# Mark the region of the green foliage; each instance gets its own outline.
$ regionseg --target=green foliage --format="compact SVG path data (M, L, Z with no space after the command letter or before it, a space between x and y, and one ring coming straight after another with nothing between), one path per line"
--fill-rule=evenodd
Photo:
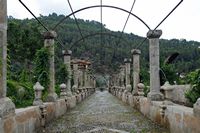
M186 82L190 83L191 85L192 83L192 89L191 89L185 93L185 97L192 103L195 103L200 96L200 69L199 69L195 71L190 73L186 76Z
M58 69L57 74L56 72L57 78L56 79L58 84L65 83L66 85L66 83L69 78L69 73L66 65L65 64L61 64Z
M49 65L50 67L49 60L50 54L47 48L43 48L41 49L36 52L35 67L34 72L35 76L35 80L34 82L40 81L38 82L42 83L40 84L45 87L45 91L48 88L50 80L49 77Z
M35 19L27 19L21 20L10 17L8 20L8 53L9 57L8 76L9 80L17 81L20 83L33 81L33 85L38 79L47 90L49 83L49 62L47 57L50 56L43 47L43 41L41 34L46 31L39 25ZM125 58L131 58L130 49L137 47L136 44L140 44L144 38L131 33L131 34L124 33L120 42L118 44L119 38L107 35L102 35L102 42L101 39L101 35L92 36L82 41L77 42L81 37L75 23L74 19L68 17L57 29L57 34L59 35L59 39L68 49L73 45L71 49L73 52L73 57L78 58L83 57L90 60L94 64L90 67L94 70L94 74L110 75L117 71ZM174 72L181 73L186 73L196 69L200 66L200 51L199 49L200 43L195 41L190 41L174 39L169 40L161 39L160 42L160 58L164 60L166 58L171 54L169 53L179 52L180 55L172 67L164 66L163 70L165 71L167 79L171 82L175 80ZM149 49L148 40L139 48L142 52L141 57L141 80L145 85L149 85ZM66 81L67 73L63 69L62 62L62 47L55 41L55 54L57 83ZM78 19L78 23L81 28L83 36L96 33L101 31L102 24L98 22L86 20ZM64 15L58 15L54 13L47 16L40 16L39 19L51 29L56 23L64 17ZM116 36L121 36L121 32L112 32L103 25L103 32L110 33ZM97 85L101 86L106 84L103 80L97 81ZM43 95L47 95L46 89ZM35 80L32 80L33 76ZM40 49L37 53L35 52Z
M34 94L33 85L30 83L19 83L11 80L7 80L7 96L11 98L11 99L14 103L17 108L29 106L31 106L33 102L34 98Z
M163 71L164 75L163 73L164 78L167 78L162 80L169 81L170 84L174 84L174 80L175 81L177 82L179 77L178 76L176 73L176 70L173 64L166 64L162 66L161 67L162 70L160 71Z

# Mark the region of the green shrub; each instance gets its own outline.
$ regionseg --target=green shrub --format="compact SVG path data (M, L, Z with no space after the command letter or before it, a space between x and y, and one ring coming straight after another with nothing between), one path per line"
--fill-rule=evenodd
M186 83L190 83L192 86L192 88L185 93L185 97L192 103L195 103L200 96L200 69L197 70L188 74L185 79L186 81Z
M17 108L31 106L33 102L34 98L34 94L33 85L32 83L19 83L15 81L9 80L7 80L7 95L13 102Z

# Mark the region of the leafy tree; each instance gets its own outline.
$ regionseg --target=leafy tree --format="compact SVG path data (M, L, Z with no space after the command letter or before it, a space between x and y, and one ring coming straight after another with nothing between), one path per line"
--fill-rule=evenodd
M192 89L191 89L185 93L185 97L192 103L195 103L200 96L200 69L197 70L192 72L188 74L186 78L186 82L190 83L191 85L192 83Z

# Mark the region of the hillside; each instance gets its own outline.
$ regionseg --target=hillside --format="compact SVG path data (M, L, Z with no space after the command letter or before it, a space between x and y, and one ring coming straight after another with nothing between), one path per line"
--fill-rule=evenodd
M115 36L121 36L121 32L114 32L108 29L104 25L103 30L104 34L98 34L95 36L89 37L81 41L77 42L81 37L77 27L76 27L74 19L71 18L66 20L60 25L56 31L58 33L58 37L63 43L65 48L68 49L73 45L71 49L73 53L73 58L85 58L90 60L93 64L93 68L95 73L102 74L112 73L117 70L119 65L123 63L123 59L131 56L130 50L136 47L144 38L136 35L137 34L123 34L121 41ZM38 24L36 20L32 19L28 19L20 20L10 17L9 16L8 23L8 35L9 63L10 67L9 72L9 79L17 80L19 75L25 70L31 74L34 66L33 62L36 51L43 47L43 40L42 33L46 31ZM178 73L186 73L195 69L200 66L200 51L199 49L200 43L195 41L190 41L174 39L169 40L161 39L160 44L160 52L161 64L171 53L177 52L180 54L174 63L174 70ZM87 35L101 32L101 26L100 22L77 19L82 32L83 36L87 36ZM61 15L58 15L54 13L47 16L40 16L39 19L42 22L50 29L60 20L65 16ZM148 72L148 41L146 41L140 48L142 52L141 59L142 71ZM62 61L62 57L61 52L63 48L60 44L56 43L56 68L58 69ZM102 36L102 42L100 41ZM107 34L111 33L112 35Z

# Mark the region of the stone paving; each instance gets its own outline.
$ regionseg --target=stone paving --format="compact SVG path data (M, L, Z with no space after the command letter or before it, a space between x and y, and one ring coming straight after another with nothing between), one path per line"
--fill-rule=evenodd
M140 114L140 113L129 106L123 103L113 96L106 91L102 92L98 91L73 109L69 111L62 117L58 119L47 125L46 130L47 133L125 133L129 132L134 133L166 133L170 132L168 130L157 125Z

